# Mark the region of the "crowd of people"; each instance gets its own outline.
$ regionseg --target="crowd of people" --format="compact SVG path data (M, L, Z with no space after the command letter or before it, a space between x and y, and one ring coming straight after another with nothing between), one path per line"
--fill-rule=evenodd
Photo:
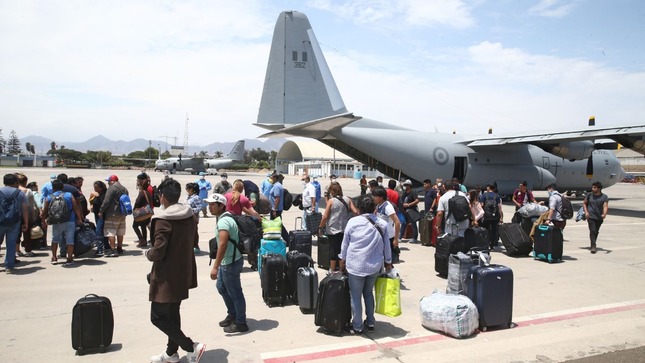
M214 235L218 248L210 273L226 306L227 314L219 324L227 333L248 332L245 300L240 276L243 264L242 255L231 241L239 241L239 230L232 215L249 215L260 219L262 213L272 219L282 217L286 198L282 174L271 172L259 187L252 181L238 179L230 183L225 172L214 188L201 172L198 179L184 185L186 202L180 203L182 185L168 176L156 187L152 187L148 173L137 175L137 194L132 205L134 213L132 227L137 237L137 247L146 248L145 255L153 264L149 279L149 298L151 302L151 322L168 336L167 348L161 355L150 358L153 363L179 361L177 352L180 347L188 353L190 361L198 361L206 346L192 340L181 331L179 307L190 291L197 286L195 255L200 252L198 228L200 218L209 218L208 212L218 220ZM478 188L469 190L455 178L445 182L441 179L423 181L423 209L419 210L420 200L410 180L390 180L385 188L382 176L368 182L364 176L360 181L361 195L355 199L347 197L336 177L332 175L323 195L317 177L304 175L302 196L303 222L307 214L318 213L318 204L326 206L317 229L330 239L330 273L348 273L353 317L347 331L356 335L375 328L373 287L377 276L399 262L399 245L409 224L411 231L407 242L417 243L418 230L417 223L426 213L434 214L437 232L462 236L469 226L481 226L488 229L491 249L498 244L497 226L504 221L501 198L494 184L489 184L483 191ZM74 242L76 226L89 222L87 216L93 212L95 233L101 240L95 256L116 257L122 254L127 214L122 211L123 196L130 196L116 174L95 182L88 199L82 191L83 178L54 173L42 188L21 173L9 173L4 176L4 187L0 188L0 236L6 247L4 270L9 274L14 273L19 256L34 257L34 249L50 249L52 265L65 258L64 266L74 265ZM608 198L602 191L602 185L596 182L582 204L590 232L590 252L596 253L598 232L608 212ZM561 230L567 225L562 213L563 197L553 184L548 186L548 214L544 221ZM524 181L511 196L516 209L536 200ZM455 197L470 208L469 218L460 220L453 210ZM287 242L289 233L282 224L282 238Z

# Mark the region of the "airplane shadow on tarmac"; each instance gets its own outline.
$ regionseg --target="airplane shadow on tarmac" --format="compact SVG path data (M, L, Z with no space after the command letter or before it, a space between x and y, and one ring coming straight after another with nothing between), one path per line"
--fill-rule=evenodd
M218 349L208 350L208 346L207 345L207 349L204 353L202 357L202 362L228 362L228 357L230 353L227 351L223 349ZM180 362L184 362L183 358ZM238 361L235 358L234 361Z

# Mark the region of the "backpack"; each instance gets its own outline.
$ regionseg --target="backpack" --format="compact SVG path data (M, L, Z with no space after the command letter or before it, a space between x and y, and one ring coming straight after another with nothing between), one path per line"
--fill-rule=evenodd
M10 226L20 221L20 210L17 197L21 190L17 189L10 195L6 195L0 191L0 225Z
M216 259L217 255L218 247L217 238L213 238L209 240L209 257L211 261ZM238 250L242 255L244 252L243 246L240 246L240 244L229 236L229 242L235 246L237 251L234 251L233 260L235 260L235 255ZM237 221L231 213L225 212L221 217L227 216L232 218L238 226L238 238L242 239L242 234L241 229ZM209 264L210 266L210 261Z
M499 220L499 207L497 201L497 193L491 199L489 194L487 194L486 198L483 205L484 215L484 220Z
M130 198L128 194L123 193L119 198L119 206L121 215L131 215L133 211L131 202Z
M59 195L51 195L51 201L49 205L47 223L50 224L58 224L66 222L71 219L71 211L70 211L67 203L64 198L64 193L60 193Z
M238 227L238 234L240 245L246 253L256 252L259 248L263 232L261 223L253 217L246 215L235 215L231 214L230 216L234 219Z
M291 194L287 189L283 189L283 194L284 198L283 205L283 211L288 211L291 207L293 204L293 198Z
M561 216L565 219L569 219L573 218L574 214L574 210L571 201L563 195L561 193L560 196L562 202L562 206L560 211L559 211Z
M152 203L154 207L159 207L161 206L159 193L158 192L157 186L153 186L152 189L153 189L152 198Z
M467 198L461 196L457 190L455 195L449 199L448 203L449 209L449 215L452 215L457 222L461 222L470 219L472 215L470 208L470 204Z

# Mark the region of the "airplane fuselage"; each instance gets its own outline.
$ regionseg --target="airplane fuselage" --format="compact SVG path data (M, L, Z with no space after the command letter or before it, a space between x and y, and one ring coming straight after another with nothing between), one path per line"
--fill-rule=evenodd
M360 120L349 126L334 131L330 134L336 139L360 151L352 156L382 171L387 170L392 177L392 170L397 170L418 181L438 178L449 179L456 175L467 187L484 186L490 183L497 183L500 193L507 194L512 193L522 181L527 181L529 188L537 190L544 189L549 183L557 183L559 190L589 190L592 182L599 181L605 186L610 186L622 180L624 173L617 158L608 150L595 150L593 159L594 169L592 177L586 176L587 160L570 161L549 153L535 146L527 144L519 144L507 145L502 148L487 148L480 150L466 146L459 141L465 138L459 135L420 132L406 129L384 129L372 127L361 127L361 123L372 126L373 120ZM363 153L367 160L361 160ZM393 166L389 170L384 166Z
M174 158L162 159L155 161L155 170L167 170L173 173L177 171L189 171L194 174L200 172L205 171L204 161L203 158Z

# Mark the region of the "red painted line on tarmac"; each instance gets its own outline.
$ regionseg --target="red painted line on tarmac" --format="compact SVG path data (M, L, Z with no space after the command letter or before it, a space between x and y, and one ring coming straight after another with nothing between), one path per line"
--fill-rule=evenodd
M382 347L392 348L432 342L452 338L441 334L435 334L426 336L406 338L378 344L376 343L352 347L307 353L288 356L264 359L264 363L286 363L308 361L364 353L378 350ZM557 315L541 318L535 318L515 324L515 329L523 327L527 327L567 320L595 316L640 309L645 308L645 303L632 305L620 306L580 312Z

